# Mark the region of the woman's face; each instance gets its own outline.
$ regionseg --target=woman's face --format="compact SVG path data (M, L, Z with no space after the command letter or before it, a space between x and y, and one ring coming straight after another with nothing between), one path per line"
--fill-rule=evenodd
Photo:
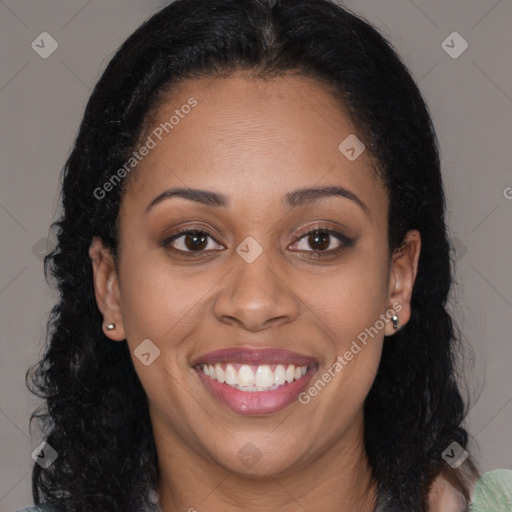
M127 340L136 371L147 394L157 447L174 452L172 457L195 460L198 466L218 464L232 472L276 475L299 470L337 446L358 445L362 435L362 405L377 372L384 335L393 335L390 310L394 304L402 326L409 318L409 303L419 252L419 238L413 233L405 251L390 257L387 238L388 198L372 167L370 156L354 138L355 130L334 99L315 81L290 75L266 81L247 79L238 73L227 78L208 78L184 82L153 118L140 142L150 148L134 169L121 205L118 275L97 238L91 246L98 303L107 323L116 322L116 330L106 332L113 340ZM196 229L198 233L178 234L185 229Z

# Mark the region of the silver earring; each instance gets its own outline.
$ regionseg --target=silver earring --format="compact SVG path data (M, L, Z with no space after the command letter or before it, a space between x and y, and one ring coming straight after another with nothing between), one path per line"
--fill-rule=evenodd
M398 317L396 314L394 316L393 314L392 320L394 329L398 329L400 327L398 323L399 318Z
M106 329L110 331L114 330L116 327L115 323L110 323L106 325Z

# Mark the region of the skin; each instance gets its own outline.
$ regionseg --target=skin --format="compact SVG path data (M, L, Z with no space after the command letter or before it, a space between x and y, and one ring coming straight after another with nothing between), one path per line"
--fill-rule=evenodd
M207 78L184 82L157 111L141 141L193 96L199 104L136 166L121 202L118 268L109 251L96 236L90 246L97 302L106 323L115 322L115 330L104 333L114 341L127 340L136 370L149 399L151 417L161 472L159 491L163 512L195 510L199 512L341 510L373 511L375 491L363 445L363 404L378 369L384 335L395 334L391 321L306 405L295 402L278 413L258 416L236 414L212 397L190 364L200 354L227 347L284 348L318 358L319 370L313 381L325 374L365 328L371 327L395 302L400 304L399 322L402 326L409 320L412 289L416 275L421 243L418 231L409 231L403 250L390 255L387 240L388 195L376 177L369 150L351 162L338 149L339 143L356 131L335 99L314 80L290 75L265 81L237 73L227 78ZM330 197L292 208L281 201L284 195L295 189L330 185L344 186L368 206L367 213L353 199ZM177 186L211 190L228 196L228 207L207 206L182 198L166 199L145 212L151 201L165 190ZM210 233L202 249L208 252L194 259L180 253L194 246L185 234L166 248L159 243L185 227L197 227ZM356 240L337 255L320 257L317 253L342 245L333 235L316 243L303 234L320 225ZM150 339L162 351L150 366L145 366L132 353L144 339ZM236 247L250 235L264 250L254 262L248 263L237 254ZM250 441L262 456L249 468L237 454Z

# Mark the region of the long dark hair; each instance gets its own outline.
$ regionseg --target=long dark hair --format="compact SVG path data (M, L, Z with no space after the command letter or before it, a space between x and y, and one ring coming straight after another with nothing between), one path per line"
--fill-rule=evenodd
M407 230L416 229L421 233L422 245L418 272L412 295L412 317L405 327L385 341L377 376L365 403L365 444L373 476L380 491L388 496L388 510L426 511L428 491L435 477L442 473L468 498L467 482L461 470L452 470L442 459L442 451L454 441L466 448L469 439L463 423L467 410L456 380L459 339L446 305L452 281L450 246L445 223L445 203L436 136L427 107L413 79L392 46L363 19L328 0L177 0L151 17L127 39L110 62L91 95L72 151L63 171L62 196L63 214L55 224L58 247L45 258L45 275L55 278L61 296L48 321L48 339L43 359L27 371L27 386L46 403L30 417L38 419L48 442L60 456L45 470L35 463L32 476L34 503L51 505L63 512L141 511L147 504L148 491L157 486L158 466L146 396L135 371L126 342L113 343L102 333L102 316L96 306L88 247L96 235L116 254L118 213L123 187L119 185L99 200L96 191L124 165L137 143L148 115L180 80L247 70L258 79L290 72L317 79L341 102L375 160L377 172L387 187L390 202L388 225L390 251L400 248ZM469 457L464 466L470 474L475 468Z

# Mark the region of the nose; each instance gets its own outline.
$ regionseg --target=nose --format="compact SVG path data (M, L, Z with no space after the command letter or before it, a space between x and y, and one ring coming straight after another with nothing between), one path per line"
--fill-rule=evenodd
M272 261L267 251L263 251L257 259L250 263L244 260L237 253L233 256L235 268L227 274L226 278L223 282L223 286L214 303L214 314L219 321L233 325L237 325L248 331L255 332L286 323L292 322L297 318L300 311L300 301L294 292L289 273Z

